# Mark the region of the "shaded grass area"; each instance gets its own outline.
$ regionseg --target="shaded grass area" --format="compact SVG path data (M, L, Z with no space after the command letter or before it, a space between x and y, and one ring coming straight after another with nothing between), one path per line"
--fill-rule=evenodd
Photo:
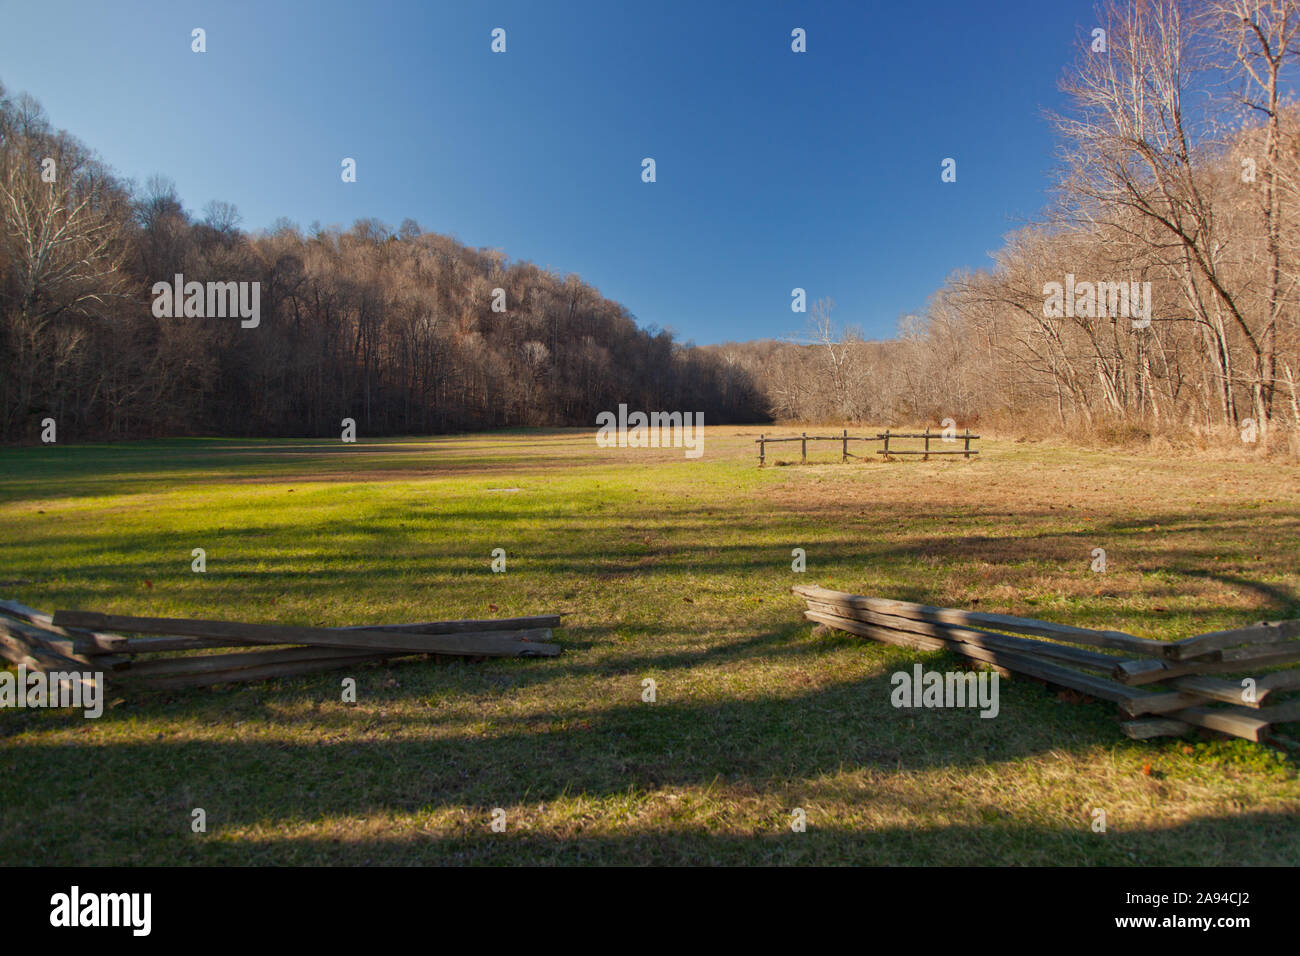
M358 668L358 704L340 703L340 672L263 684L113 698L100 721L53 711L0 711L0 860L9 863L390 863L394 862L1227 864L1300 862L1300 790L1294 761L1270 747L1199 737L1136 744L1121 737L1113 706L1071 699L1026 680L1002 681L999 717L981 720L976 710L905 710L890 705L890 675L921 660L928 669L957 670L960 661L811 632L787 588L797 582L1170 637L1300 613L1300 479L1273 463L1122 456L1046 445L983 442L981 461L838 462L829 452L800 467L757 469L753 440L761 429L710 427L700 461L669 449L598 449L588 431L367 442L195 440L0 450L0 594L40 607L329 625L564 611L561 659ZM506 549L507 573L490 572L491 549ZM790 571L794 547L807 549L807 574ZM190 572L194 547L206 549L208 573ZM208 833L190 832L192 809L206 810ZM506 810L506 833L489 830L493 808ZM806 811L807 833L790 831L793 808ZM1107 550L1107 572L1090 570L1096 547ZM656 681L657 702L642 702L644 679ZM1093 832L1094 810L1106 811L1107 832Z

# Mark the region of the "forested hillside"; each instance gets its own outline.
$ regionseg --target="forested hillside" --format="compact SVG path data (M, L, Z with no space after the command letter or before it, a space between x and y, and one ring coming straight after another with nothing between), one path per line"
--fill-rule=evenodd
M190 216L165 178L135 189L118 180L72 137L50 129L38 106L25 95L0 99L0 441L34 441L46 416L69 438L186 434L329 435L349 416L368 434L415 433L525 425L593 425L597 413L625 401L631 407L703 412L710 423L780 420L885 425L953 420L1020 430L1049 427L1116 435L1154 432L1291 443L1300 429L1300 109L1289 100L1300 26L1289 3L1241 19L1232 2L1115 3L1100 11L1105 37L1084 38L1076 61L1064 71L1065 111L1053 119L1061 160L1045 215L1009 235L989 270L956 273L887 341L868 341L835 322L829 297L790 317L790 332L803 341L761 341L697 348L678 344L668 332L639 328L629 312L574 275L563 276L437 235L408 220L396 228L361 220L346 231L281 224L263 233L245 233L233 206L216 201ZM260 283L260 319L255 329L229 319L156 317L149 289L179 274L187 281Z
M709 422L761 420L765 406L747 374L709 354L681 346L668 331L640 329L628 311L573 274L565 276L427 231L409 219L396 230L376 221L359 221L349 229L300 229L286 222L258 235L240 231L239 214L229 203L210 202L199 217L188 214L169 181L156 177L139 190L117 179L77 139L51 129L36 101L0 91L0 441L35 441L43 418L55 418L61 439L199 434L280 436L338 434L342 418L352 417L363 434L421 433L525 425L593 425L597 413L626 401L632 408L701 410ZM156 317L150 288L179 274L188 282L260 282L258 326L246 329L237 318Z

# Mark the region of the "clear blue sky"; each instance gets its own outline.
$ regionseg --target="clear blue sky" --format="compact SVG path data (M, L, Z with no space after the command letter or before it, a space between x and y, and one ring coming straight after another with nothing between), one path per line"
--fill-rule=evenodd
M265 228L277 218L345 225L372 215L396 227L405 216L471 244L581 276L638 317L700 344L798 333L805 319L789 311L792 287L836 300L835 319L879 338L892 334L900 314L915 312L953 269L984 266L1001 236L1042 207L1055 155L1043 110L1060 104L1057 83L1079 35L1095 25L1091 3L1079 0L895 3L697 2L413 2L217 3L0 0L0 79L12 93L28 91L44 104L53 122L87 142L120 174L140 182L156 171L171 177L194 213L212 198L236 203L249 229ZM358 182L340 182L341 158L357 159ZM207 53L191 53L191 28L207 30ZM489 52L494 27L507 30L507 53ZM807 30L808 53L790 52L794 27ZM957 159L957 183L940 182L940 162ZM658 182L641 182L641 159L656 159Z

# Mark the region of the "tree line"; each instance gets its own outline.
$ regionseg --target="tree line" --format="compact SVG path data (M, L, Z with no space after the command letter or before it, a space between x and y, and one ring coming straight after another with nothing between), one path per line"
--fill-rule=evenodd
M139 188L119 180L74 137L52 129L39 105L27 95L12 97L0 92L0 441L35 441L46 418L55 419L60 440L191 434L270 436L339 434L342 420L351 417L362 434L428 433L514 426L588 425L623 401L635 408L702 411L708 421L755 421L764 418L764 399L745 370L676 341L669 331L640 328L628 311L574 275L562 275L427 231L408 219L395 230L376 220L360 220L349 229L311 227L306 233L284 220L257 235L242 231L235 206L213 201L197 217L186 212L171 182L156 176ZM154 315L152 287L180 274L186 282L260 283L260 318L255 330L235 320Z
M1023 431L1047 427L1113 434L1161 432L1293 443L1300 434L1300 108L1289 98L1300 32L1300 0L1109 0L1064 75L1065 108L1051 119L1061 148L1052 201L1041 218L1007 236L990 269L956 273L887 341L836 329L829 298L814 303L802 341L757 341L694 348L657 329L641 329L626 309L581 281L426 231L409 219L395 230L375 220L305 232L284 221L256 235L243 232L234 206L216 201L191 217L168 181L154 177L139 190L114 178L75 138L52 130L36 102L0 95L0 440L30 441L48 416L71 438L204 433L256 435L332 434L348 416L367 434L415 433L510 426L587 425L621 402L647 409L703 411L710 422L811 421L883 425L955 422ZM177 274L189 281L260 282L261 325L153 316L148 289Z
M1286 96L1293 81L1300 17L1296 0L1133 0L1103 5L1062 83L1067 105L1052 118L1061 151L1053 199L1043 218L1008 235L989 269L951 275L920 315L905 317L895 338L879 343L833 328L826 299L813 308L805 341L744 343L716 347L733 364L752 372L777 419L883 424L980 420L1019 431L1048 427L1113 435L1164 432L1288 443L1300 432L1300 329L1297 324L1300 265L1300 108ZM1127 292L1150 290L1141 308L1122 309ZM1071 299L1059 293L1077 286L1086 294Z

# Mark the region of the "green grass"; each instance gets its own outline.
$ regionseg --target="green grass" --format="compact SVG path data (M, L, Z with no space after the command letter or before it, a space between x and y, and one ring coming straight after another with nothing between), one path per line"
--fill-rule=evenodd
M214 689L116 694L99 721L60 711L0 711L0 863L525 863L1294 864L1300 861L1300 783L1293 758L1260 744L1205 738L1134 743L1122 737L1112 705L1063 700L1029 680L1002 681L1000 716L988 721L972 710L895 710L889 676L921 659L929 669L954 670L959 661L811 631L788 588L796 582L1170 637L1300 613L1300 480L1274 463L1106 453L1051 445L983 441L980 461L838 463L826 444L810 466L756 468L755 429L712 427L698 462L671 451L597 449L590 433L558 431L374 442L190 440L0 450L0 594L38 607L327 625L565 612L560 659L406 664ZM357 677L359 703L340 703L340 678ZM791 573L791 548L807 549L808 573ZM1106 574L1089 570L1093 547L1107 549ZM490 573L490 553L505 548L508 573ZM209 832L191 833L190 811L204 808ZM194 547L207 550L207 574L190 572ZM807 833L790 831L792 808L806 810ZM495 807L507 810L506 833L488 829ZM643 678L657 681L658 702L641 702ZM1091 831L1093 808L1106 810L1107 833ZM791 443L768 460L799 454Z

